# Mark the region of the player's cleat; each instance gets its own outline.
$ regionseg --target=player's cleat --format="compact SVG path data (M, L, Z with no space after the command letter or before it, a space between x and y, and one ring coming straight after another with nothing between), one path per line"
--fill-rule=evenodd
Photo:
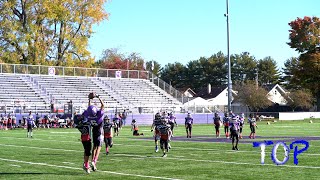
M83 169L88 175L90 172L90 168L85 166L85 164L83 164Z
M91 162L91 167L92 171L96 171L97 170L95 162Z
M239 150L236 145L235 150Z
M162 157L167 157L167 154L164 153Z
M235 147L233 147L232 150L235 150Z
M158 152L159 150L158 146L157 148L156 146L155 152Z

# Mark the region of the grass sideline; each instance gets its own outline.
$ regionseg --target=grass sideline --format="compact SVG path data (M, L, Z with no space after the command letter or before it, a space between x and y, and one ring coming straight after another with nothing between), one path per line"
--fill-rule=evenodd
M320 179L320 139L319 132L320 120L314 120L310 124L308 119L303 121L273 122L269 125L264 121L258 122L257 136L262 136L252 141L275 140L269 137L288 136L298 136L302 138L309 136L319 136L319 140L309 141L310 145L309 149L298 156L299 164L294 166L293 159L293 151L290 152L290 160L284 165L275 166L270 157L271 147L266 148L265 166L260 164L260 149L252 147L252 144L239 144L240 151L231 151L231 142L225 143L200 142L193 142L187 141L181 142L172 140L172 148L166 158L162 158L160 152L155 153L150 126L140 126L140 131L145 133L145 137L150 137L149 141L138 137L133 137L129 126L124 127L120 132L120 136L114 138L114 147L111 148L108 156L104 154L103 147L97 165L98 171L88 175L82 170L83 154L82 144L79 140L80 134L77 129L42 129L34 130L34 139L26 138L26 130L20 129L4 131L0 130L0 179L64 179L178 179L300 179ZM215 139L213 125L194 125L193 132L193 138L198 135L205 135ZM186 136L184 126L179 126L175 131L175 136ZM278 148L278 158L280 161L284 157L282 148ZM247 137L249 133L249 127L246 123L244 133Z

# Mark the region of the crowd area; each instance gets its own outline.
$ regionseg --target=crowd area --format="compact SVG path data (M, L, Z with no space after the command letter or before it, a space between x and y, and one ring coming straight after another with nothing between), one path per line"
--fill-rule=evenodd
M28 115L26 116L22 116L18 123L17 118L14 114L9 113L8 115L6 114L0 114L0 129L5 130L11 130L17 128L27 128L27 126L28 120L32 119L34 122L34 127L32 128L74 128L75 126L73 118L69 118L69 117L65 118L61 118L61 114L52 114L50 113L43 116L40 116L37 112L34 116L31 111L30 111Z

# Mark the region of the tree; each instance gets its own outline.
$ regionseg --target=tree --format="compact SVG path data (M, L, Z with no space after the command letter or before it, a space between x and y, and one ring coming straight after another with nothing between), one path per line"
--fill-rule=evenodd
M40 64L63 65L75 65L75 62L82 65L91 66L94 62L87 48L88 44L88 40L93 32L92 26L106 19L108 15L104 10L104 5L107 0L85 0L81 1L75 0L52 0L42 1L38 0L30 1L23 1L7 0L5 1L0 1L0 47L6 48L0 48L2 56L0 58L5 62L11 62L27 64ZM72 61L76 59L78 61Z
M289 25L292 29L288 31L290 32L289 36L290 42L287 43L290 47L294 49L300 53L311 53L316 51L320 46L320 19L317 17L309 17L305 16L302 20L302 18L298 18L295 20L290 22Z
M293 57L291 58L286 60L282 69L282 75L280 78L280 80L284 86L288 89L291 89L302 88L296 83L299 82L298 77L294 75L295 73L295 71L297 71L299 67L299 59L295 57Z
M318 111L320 108L320 84L319 80L320 74L319 76L320 66L320 19L317 17L304 17L303 19L299 18L295 20L290 22L291 30L289 30L290 34L289 35L290 41L288 44L290 47L301 53L299 59L298 65L294 72L295 79L300 86L309 89L313 94L316 98Z
M125 61L126 58L124 54L120 53L118 49L116 48L110 48L112 49L107 49L102 52L102 56L98 63L99 64L101 64L101 68L108 69L127 69L128 65L127 66L127 61Z
M155 75L157 76L161 76L162 67L161 67L160 63L156 62L158 61L150 60L152 61L147 61L146 64L146 70L151 72Z
M257 86L255 82L253 81L246 81L243 85L239 85L239 86L235 88L238 92L238 93L235 99L239 101L241 103L248 106L249 110L252 111L256 112L269 106L273 104L272 103L268 98L267 94L268 94L267 90L266 90L260 86Z
M300 107L306 109L308 109L312 107L313 103L313 98L311 92L307 90L297 90L290 92L290 94L286 95L285 98L287 102L287 106L288 104L292 109L294 112L296 108Z
M257 65L258 69L258 79L259 83L263 85L266 84L274 84L278 83L279 79L279 71L277 68L277 66L276 61L269 56L263 59L259 60Z
M251 56L249 52L244 52L240 54L235 54L231 56L232 67L231 72L232 73L231 77L234 84L236 84L244 81L245 80L254 80L256 77L256 75L257 61L256 61L254 56Z
M185 78L186 69L183 64L182 64L178 62L173 63L175 64L168 63L170 64L165 65L161 72L161 78L166 82L177 88L186 87Z

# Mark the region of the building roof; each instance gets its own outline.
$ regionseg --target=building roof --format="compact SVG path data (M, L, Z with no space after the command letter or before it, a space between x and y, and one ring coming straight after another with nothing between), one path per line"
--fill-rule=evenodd
M206 86L207 87L202 87L196 95L197 97L201 97L205 99L209 99L214 98L220 94L221 92L227 88L227 85L219 85L217 86L211 86L211 91L212 92L208 93L208 87Z

